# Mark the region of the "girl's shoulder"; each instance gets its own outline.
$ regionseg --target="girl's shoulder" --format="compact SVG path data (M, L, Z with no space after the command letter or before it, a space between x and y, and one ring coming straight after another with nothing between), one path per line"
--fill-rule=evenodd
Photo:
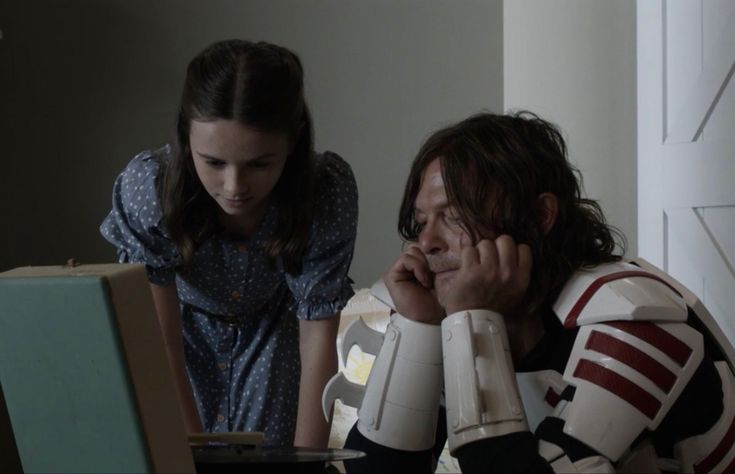
M339 155L329 150L317 155L316 164L315 200L316 208L316 226L321 228L323 234L327 229L336 227L341 228L346 232L351 232L357 219L358 207L358 190L353 172L349 164Z
M117 179L113 194L120 210L131 216L141 214L147 222L159 221L161 212L159 204L158 183L162 176L167 161L171 152L171 147L167 145L154 150L146 150L139 153L128 163Z
M181 260L177 248L168 235L162 223L162 210L158 199L157 182L170 152L169 147L163 147L157 150L148 150L137 154L117 177L113 188L112 209L100 226L100 231L104 238L117 247L119 262L146 263L151 281L158 284L167 284L172 282L175 269Z
M135 155L125 168L121 174L122 177L130 181L144 181L149 177L157 178L161 175L171 154L171 149L170 145L165 145L157 149L147 150L142 151Z
M330 151L325 151L317 155L316 160L316 170L317 192L321 193L330 190L356 192L356 184L354 175L351 166L341 156L334 152Z

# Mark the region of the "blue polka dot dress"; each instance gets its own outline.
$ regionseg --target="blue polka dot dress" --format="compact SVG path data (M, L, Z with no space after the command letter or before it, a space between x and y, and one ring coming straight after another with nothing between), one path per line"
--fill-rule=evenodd
M213 432L236 431L264 431L267 445L286 446L293 444L299 389L300 364L298 319L314 320L328 318L339 312L354 293L347 275L353 253L358 212L356 183L349 165L335 153L326 152L317 157L317 210L301 275L293 276L284 271L282 262L270 264L262 247L276 227L277 210L271 206L255 233L248 238L236 238L223 234L215 234L202 243L195 252L191 269L185 273L176 272L182 258L162 223L162 214L156 186L172 148L167 147L138 154L114 182L112 210L100 226L101 234L116 247L119 262L145 263L151 283L164 285L176 282L182 317L185 358L196 401L205 429Z

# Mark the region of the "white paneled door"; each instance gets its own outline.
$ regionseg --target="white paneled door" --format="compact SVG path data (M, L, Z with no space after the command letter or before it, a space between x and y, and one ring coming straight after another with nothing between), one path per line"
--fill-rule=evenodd
M735 0L638 0L637 5L638 107L638 212L639 254L668 272L692 290L709 309L731 342L735 343L735 77Z

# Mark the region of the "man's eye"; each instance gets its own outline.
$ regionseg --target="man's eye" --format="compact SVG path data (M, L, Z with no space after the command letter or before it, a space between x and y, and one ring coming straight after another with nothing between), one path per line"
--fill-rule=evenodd
M458 216L454 216L449 215L445 216L445 221L449 224L455 226L460 226L462 225L462 221Z

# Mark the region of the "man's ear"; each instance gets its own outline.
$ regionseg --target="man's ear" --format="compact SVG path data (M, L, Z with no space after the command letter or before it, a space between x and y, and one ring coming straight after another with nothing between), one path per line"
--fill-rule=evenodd
M545 192L539 195L536 200L537 210L539 219L539 223L544 234L548 234L554 225L558 214L558 199L553 193Z

